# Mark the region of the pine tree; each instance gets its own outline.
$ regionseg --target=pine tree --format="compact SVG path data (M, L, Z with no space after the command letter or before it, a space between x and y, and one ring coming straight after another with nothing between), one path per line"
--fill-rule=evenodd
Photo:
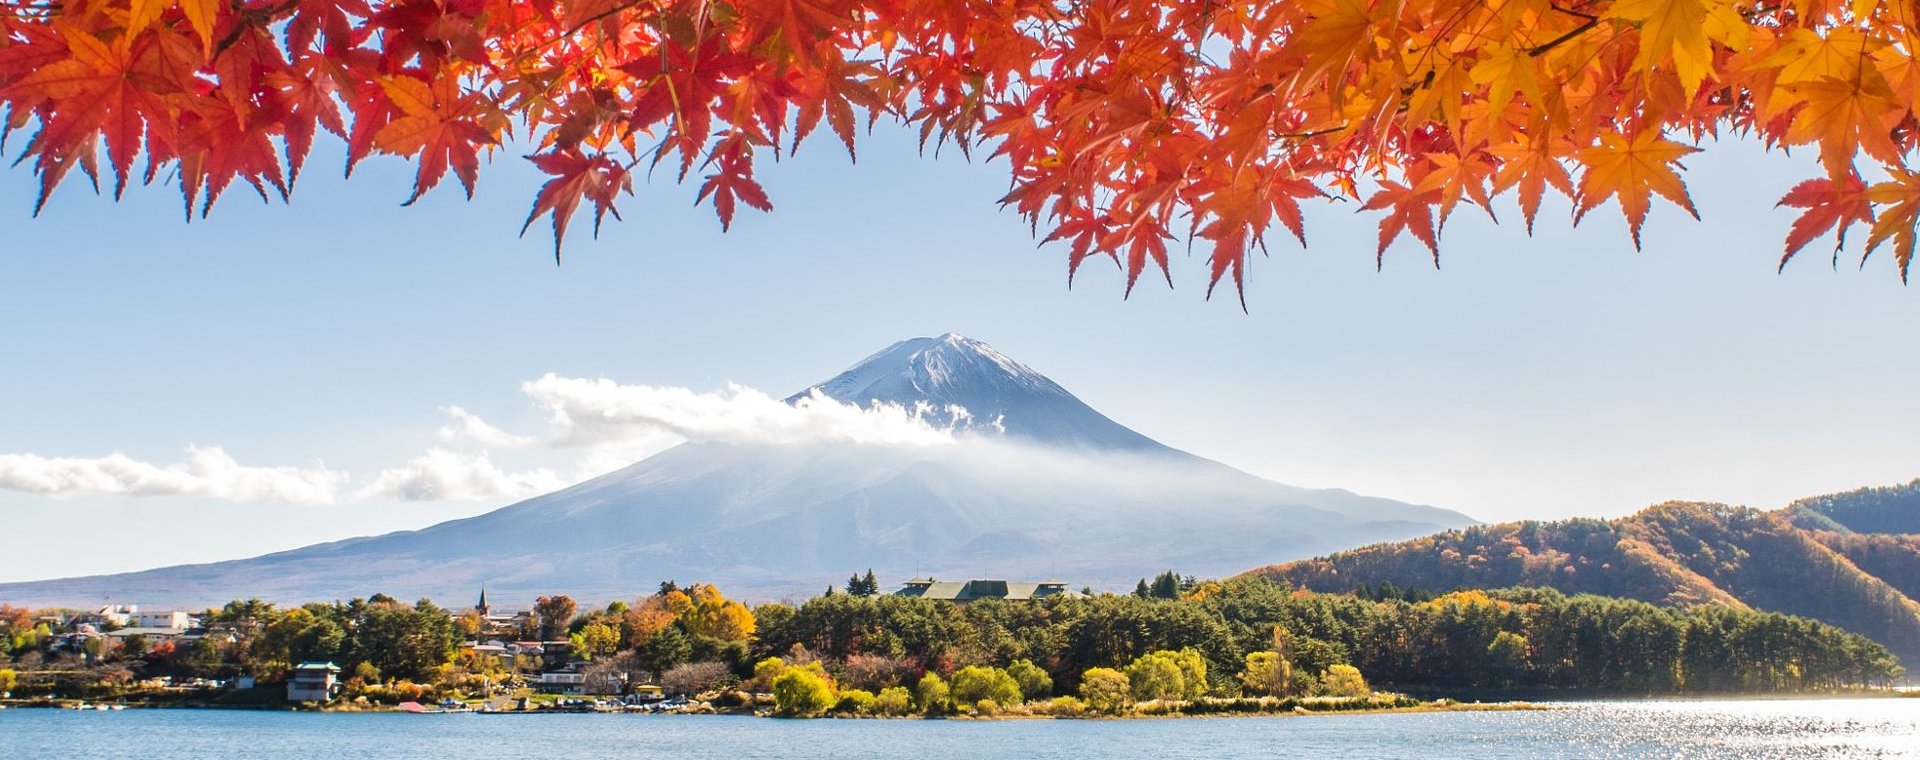
M876 578L872 569L869 568L862 582L867 595L877 595L880 589Z
M1178 599L1180 594L1180 578L1174 571L1169 570L1155 577L1151 589L1151 597L1163 599Z

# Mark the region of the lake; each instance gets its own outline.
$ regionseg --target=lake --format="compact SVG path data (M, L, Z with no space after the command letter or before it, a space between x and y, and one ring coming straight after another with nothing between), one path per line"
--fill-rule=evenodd
M1468 712L1092 721L780 720L722 716L568 715L497 716L170 710L100 712L34 709L0 710L0 756L11 758L137 757L146 760L258 757L293 758L804 758L1115 758L1192 759L1338 756L1344 760L1414 757L1448 758L1497 757L1532 759L1625 757L1692 758L1920 758L1920 699L1683 701L1570 703L1549 711Z

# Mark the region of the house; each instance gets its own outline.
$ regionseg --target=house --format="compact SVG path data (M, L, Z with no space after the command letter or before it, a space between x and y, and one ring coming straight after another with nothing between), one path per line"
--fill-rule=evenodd
M585 684L585 674L580 667L580 663L573 663L565 667L541 672L534 684L535 688L542 693L567 694L582 694Z
M106 625L117 626L126 626L130 624L133 617L138 614L138 605L106 605L93 612L76 614L65 623L72 626L87 625L101 626Z
M895 592L896 596L963 602L985 599L997 599L1027 601L1056 596L1078 596L1077 592L1069 590L1065 581L1013 582L1004 580L986 579L941 582L931 578L917 578L907 581L903 588Z
M177 641L185 637L188 632L187 628L161 627L128 627L106 632L106 636L122 642L134 637L140 637L148 644Z
M166 611L162 612L137 612L132 614L127 625L135 627L185 629L194 627L194 621L188 613L183 611Z
M337 696L341 688L338 677L341 668L331 662L302 662L293 669L286 683L287 689L287 702L327 702Z

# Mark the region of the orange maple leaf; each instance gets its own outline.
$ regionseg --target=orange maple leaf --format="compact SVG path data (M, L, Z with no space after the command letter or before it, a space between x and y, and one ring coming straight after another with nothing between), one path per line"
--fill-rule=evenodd
M1680 158L1699 150L1693 147L1665 139L1656 132L1644 131L1630 139L1613 132L1601 134L1601 145L1580 150L1579 159L1587 167L1581 176L1576 199L1575 225L1588 211L1615 196L1628 221L1636 250L1641 247L1640 231L1650 208L1651 195L1656 193L1681 207L1698 220L1698 215L1682 181L1674 169Z
M1806 180L1793 187L1776 205L1806 209L1794 222L1786 240L1784 254L1778 267L1783 270L1789 260L1813 239L1837 227L1835 254L1844 246L1847 229L1856 223L1873 223L1874 216L1867 188L1856 173L1849 172L1840 183L1824 178Z

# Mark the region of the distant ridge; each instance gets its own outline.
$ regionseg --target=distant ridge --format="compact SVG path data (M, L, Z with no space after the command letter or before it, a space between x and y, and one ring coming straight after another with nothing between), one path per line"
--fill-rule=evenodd
M901 341L793 397L816 393L864 407L879 402L926 410L924 419L961 432L956 444L910 447L833 443L774 445L684 444L598 478L479 515L417 530L339 541L247 559L105 576L0 584L0 602L85 605L107 597L146 604L207 605L250 596L282 601L342 598L384 592L403 598L467 599L484 583L492 599L561 593L598 601L637 596L666 579L710 581L749 599L811 594L869 566L889 580L927 573L943 578L991 574L1019 580L1058 575L1076 586L1116 587L1165 568L1206 575L1225 574L1274 557L1299 557L1473 523L1458 512L1327 489L1306 489L1274 483L1158 443L1096 412L1052 380L977 340L952 334Z
M1383 584L1440 591L1461 587L1550 586L1569 593L1593 593L1677 605L1721 603L1805 616L1845 628L1878 640L1911 666L1920 664L1920 548L1920 535L1861 532L1855 528L1907 528L1920 516L1920 481L1889 489L1869 489L1802 500L1781 510L1767 511L1721 504L1672 502L1617 520L1528 521L1475 526L1395 543L1386 543L1248 571L1314 590L1339 592Z

